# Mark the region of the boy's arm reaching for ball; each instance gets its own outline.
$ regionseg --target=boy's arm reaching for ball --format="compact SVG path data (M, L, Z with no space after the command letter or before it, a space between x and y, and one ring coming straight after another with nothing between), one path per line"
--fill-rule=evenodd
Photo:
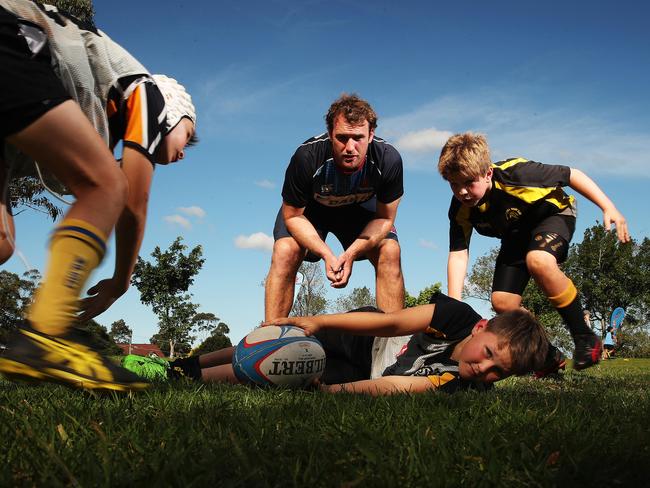
M264 325L294 325L305 330L306 335L311 335L324 328L337 330L354 334L387 337L410 335L417 332L425 331L431 322L435 306L431 304L400 310L392 313L360 312L314 316L278 318L265 323Z

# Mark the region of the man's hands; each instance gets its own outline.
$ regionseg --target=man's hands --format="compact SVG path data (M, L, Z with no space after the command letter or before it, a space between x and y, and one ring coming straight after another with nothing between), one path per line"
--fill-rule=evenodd
M606 230L610 231L612 223L615 225L618 238L621 243L625 243L630 241L630 236L626 220L622 214L614 207L603 209L603 223Z
M78 316L79 322L84 322L89 320L104 312L120 297L126 292L127 288L118 284L117 280L111 279L104 279L88 290L87 294L91 296L81 300L80 314Z
M310 336L316 333L320 328L315 317L285 317L283 318L279 318L273 319L267 322L263 323L263 326L275 325L277 326L286 325L290 325L298 327L303 329L306 336Z
M351 254L346 251L337 258L333 255L324 256L326 276L331 283L331 286L335 288L343 288L347 285L352 272L353 263L355 258Z

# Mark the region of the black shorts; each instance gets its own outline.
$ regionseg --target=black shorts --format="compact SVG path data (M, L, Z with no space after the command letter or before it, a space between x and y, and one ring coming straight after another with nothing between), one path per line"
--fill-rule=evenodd
M493 280L492 291L501 291L521 295L531 277L526 264L526 256L528 252L535 250L542 250L551 254L555 257L558 263L564 262L568 254L569 244L574 233L576 220L574 216L557 214L543 220L529 232L516 237L502 239L501 246L496 262Z
M22 130L54 107L71 98L56 75L52 68L50 52L46 34L35 24L20 19L0 6L0 145L5 138Z
M304 215L314 227L323 241L331 231L346 250L358 237L369 222L376 217L375 210L376 201L374 198L367 203L338 207L326 207L317 204L309 205L305 208ZM277 214L273 232L275 240L291 236L287 228L281 210ZM317 262L322 258L308 252L304 260L311 262ZM396 228L394 226L385 238L398 241ZM356 260L362 260L367 258L362 256Z
M320 381L325 384L337 384L370 379L374 336L359 336L327 329L323 329L314 335L322 343L326 356L326 364L324 372Z
M615 345L613 344L603 344L603 348L610 351L615 349Z

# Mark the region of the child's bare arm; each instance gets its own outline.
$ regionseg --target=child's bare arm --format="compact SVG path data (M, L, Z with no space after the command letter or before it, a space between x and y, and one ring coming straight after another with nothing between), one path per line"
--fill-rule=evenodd
M305 330L306 335L311 335L323 328L334 329L360 335L370 335L388 337L408 335L425 330L430 325L435 305L424 305L416 307L409 308L390 313L360 312L303 317L290 317L273 319L263 325L281 325L285 324L294 325Z
M469 256L468 249L457 251L450 251L448 258L447 274L448 284L448 296L461 301L463 287L466 274Z
M372 396L376 396L406 393L420 393L435 388L432 382L426 377L406 376L387 376L371 380L364 380L348 383L329 385L322 385L320 390L332 393L354 393L367 394Z
M617 209L613 203L594 181L583 172L575 168L571 168L570 181L570 187L575 190L601 208L603 212L603 224L608 231L613 223L616 227L617 234L619 240L624 243L629 241L630 237L626 221L624 217Z

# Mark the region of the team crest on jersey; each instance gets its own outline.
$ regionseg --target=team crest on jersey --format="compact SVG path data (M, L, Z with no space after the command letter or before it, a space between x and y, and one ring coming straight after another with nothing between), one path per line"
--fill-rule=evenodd
M446 335L442 332L430 326L426 328L424 332L438 338L446 338Z
M324 184L326 185L321 185L320 189L320 193L324 195L331 194L334 190L334 185L332 184Z
M511 208L508 208L505 212L506 221L512 221L517 220L521 217L522 213L520 209L515 207Z

